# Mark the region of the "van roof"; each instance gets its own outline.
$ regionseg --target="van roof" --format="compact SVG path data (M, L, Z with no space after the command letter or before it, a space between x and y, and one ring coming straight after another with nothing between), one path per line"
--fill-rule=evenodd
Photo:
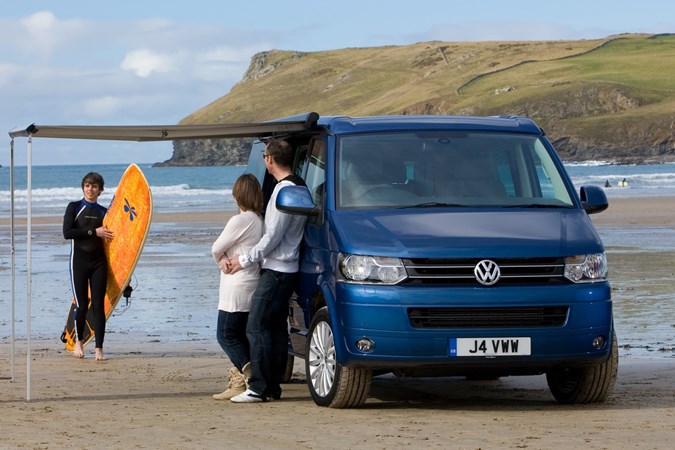
M404 115L397 116L374 116L358 117L336 116L320 116L317 125L323 127L335 134L341 134L376 131L425 130L489 131L498 131L542 135L544 131L529 118L517 116L502 116L482 117L460 116L440 116L422 115L418 116Z

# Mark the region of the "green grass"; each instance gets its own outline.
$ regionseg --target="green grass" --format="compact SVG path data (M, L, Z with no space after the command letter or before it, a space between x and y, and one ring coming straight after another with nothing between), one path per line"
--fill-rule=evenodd
M267 120L306 111L315 111L323 115L364 115L430 112L434 114L474 114L479 115L512 114L527 115L542 123L552 137L572 136L582 140L610 142L625 129L638 131L638 124L646 122L657 124L656 135L665 136L669 133L665 118L675 118L675 36L622 35L596 40L566 41L481 42L424 42L411 45L374 48L355 48L298 54L288 51L267 52L268 64L276 64L275 69L258 80L238 83L230 92L184 119L183 123L249 122Z

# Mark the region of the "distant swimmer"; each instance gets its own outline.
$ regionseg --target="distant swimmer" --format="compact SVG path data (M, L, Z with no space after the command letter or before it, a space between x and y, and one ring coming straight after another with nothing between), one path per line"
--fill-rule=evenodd
M608 180L606 180L604 186L606 188L612 187L611 186L611 185Z
M625 177L623 180L619 182L619 186L622 187L628 187L628 183Z

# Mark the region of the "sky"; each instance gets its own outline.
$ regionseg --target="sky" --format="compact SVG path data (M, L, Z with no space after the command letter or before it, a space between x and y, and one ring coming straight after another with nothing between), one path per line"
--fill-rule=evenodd
M536 0L475 0L471 2L450 0L356 0L324 1L286 0L239 1L193 0L188 2L136 0L95 1L87 0L8 0L0 8L0 131L36 125L170 125L226 94L242 78L254 53L274 49L310 52L345 48L409 44L432 40L451 41L566 40L595 39L621 33L675 33L675 3L658 0L570 0L559 2ZM31 153L33 165L68 164L148 163L168 160L172 154L171 142L146 143L43 139L34 138ZM26 138L15 139L15 165L27 164ZM10 139L7 133L5 142L0 139L0 165L10 165Z

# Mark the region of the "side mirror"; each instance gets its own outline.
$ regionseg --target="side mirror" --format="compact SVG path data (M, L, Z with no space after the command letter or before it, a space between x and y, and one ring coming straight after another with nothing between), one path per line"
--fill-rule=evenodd
M319 208L313 202L310 192L306 186L285 186L279 192L276 201L276 207L281 211L291 214L311 216L318 215L319 213Z
M583 207L587 214L592 214L602 212L608 208L608 201L605 193L603 189L597 186L588 185L580 187L580 197Z

